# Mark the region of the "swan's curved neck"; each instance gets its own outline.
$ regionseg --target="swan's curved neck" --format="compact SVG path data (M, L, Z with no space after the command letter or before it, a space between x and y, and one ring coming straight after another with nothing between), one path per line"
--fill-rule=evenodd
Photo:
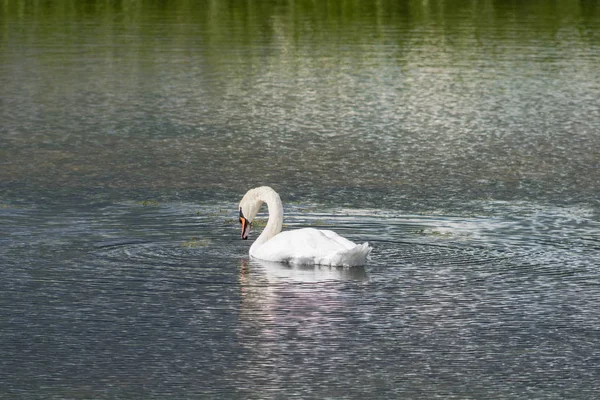
M260 235L252 245L250 251L257 248L282 231L283 212L283 208L281 200L278 194L273 189L266 187L257 188L256 195L256 202L262 204L263 202L267 204L269 216L267 224Z

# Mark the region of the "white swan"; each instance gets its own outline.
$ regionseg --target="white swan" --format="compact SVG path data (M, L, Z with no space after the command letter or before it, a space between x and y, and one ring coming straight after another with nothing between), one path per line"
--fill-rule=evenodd
M269 218L265 228L250 248L249 255L260 260L309 265L313 264L335 266L361 266L365 264L367 257L372 249L367 242L358 245L329 230L319 230L312 228L307 228L282 232L283 208L279 195L270 187L264 186L249 190L242 199L239 206L239 221L242 226L241 238L247 239L252 222L264 202L268 205Z

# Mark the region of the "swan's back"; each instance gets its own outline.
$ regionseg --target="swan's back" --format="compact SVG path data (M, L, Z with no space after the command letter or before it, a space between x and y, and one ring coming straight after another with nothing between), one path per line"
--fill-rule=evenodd
M332 231L326 230L318 230L311 227L297 230L282 232L276 235L256 249L251 249L250 255L256 258L268 261L286 262L294 264L311 264L345 266L361 266L365 264L367 257L371 250L368 243L357 245L349 240L342 237Z

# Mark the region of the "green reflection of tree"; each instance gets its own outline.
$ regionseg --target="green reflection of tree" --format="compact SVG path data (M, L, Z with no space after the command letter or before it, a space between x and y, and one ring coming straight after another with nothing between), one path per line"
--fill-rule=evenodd
M368 58L370 46L390 46L391 55L401 60L403 54L393 54L409 46L427 43L428 47L457 48L472 46L474 40L481 44L500 39L517 43L537 40L541 34L547 38L560 37L561 30L577 27L584 39L598 39L598 30L588 29L598 25L600 11L589 1L558 0L550 2L546 1L450 0L443 1L395 0L362 1L356 0L270 0L206 0L202 1L182 0L106 0L88 1L66 0L45 1L39 0L4 0L0 6L0 21L4 27L0 44L16 32L35 34L37 40L44 38L54 45L62 41L65 45L86 44L81 30L93 31L94 37L104 37L104 47L126 51L129 57L147 54L158 46L186 49L192 52L201 47L209 63L216 65L241 59L255 61L272 54L296 56L306 52L320 51L325 59L328 54L343 54L351 46L353 57ZM135 44L129 40L135 36Z
M202 1L182 0L161 1L155 0L88 1L66 0L43 1L39 0L4 0L1 6L4 23L14 22L26 18L49 24L49 28L60 28L67 21L75 19L104 24L139 25L139 29L150 29L152 25L167 21L202 26L204 32L216 40L220 37L251 43L253 39L275 31L275 21L282 23L287 32L295 37L322 28L331 35L360 31L357 26L405 26L412 27L437 26L440 31L460 28L459 22L470 19L456 17L468 15L484 24L508 24L518 22L538 24L541 29L555 29L558 23L575 23L583 19L598 18L600 12L593 2L584 0L578 2L573 0L511 2L495 0L474 1L468 0L425 1L419 0L384 0L370 1L348 0L326 0L316 2L312 0L285 1L279 0L266 1L254 0L206 0Z

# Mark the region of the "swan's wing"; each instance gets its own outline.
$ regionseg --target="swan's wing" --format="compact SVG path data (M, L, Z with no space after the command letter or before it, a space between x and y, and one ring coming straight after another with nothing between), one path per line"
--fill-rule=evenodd
M264 260L273 261L311 264L326 263L325 260L330 259L333 255L345 252L356 247L357 245L333 232L328 230L319 230L312 228L302 229L282 232L272 238L261 246L251 255Z
M353 242L349 240L330 230L320 230L320 232L326 236L331 240L333 240L342 246L346 249L351 249L357 246L356 243Z

